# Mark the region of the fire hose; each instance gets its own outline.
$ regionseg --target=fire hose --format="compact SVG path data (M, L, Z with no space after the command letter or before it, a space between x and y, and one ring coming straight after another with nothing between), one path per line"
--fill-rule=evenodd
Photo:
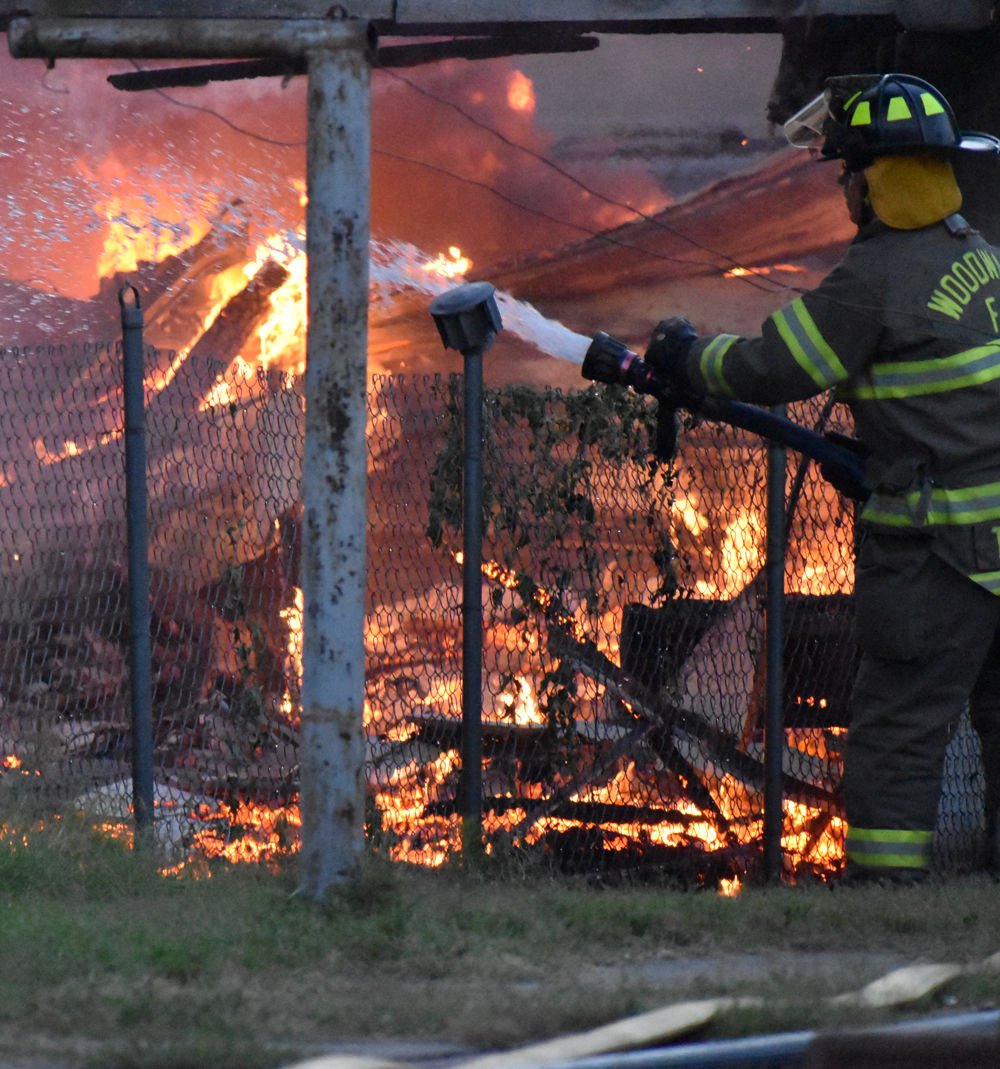
M862 501L871 493L866 485L863 447L853 439L833 433L821 434L775 413L742 402L683 394L659 380L651 367L624 343L604 332L598 332L594 337L586 353L581 370L584 379L608 384L629 386L637 392L650 395L658 399L656 454L664 459L671 459L676 449L677 411L682 408L700 417L746 430L775 443L792 449L816 461L823 476L845 496Z

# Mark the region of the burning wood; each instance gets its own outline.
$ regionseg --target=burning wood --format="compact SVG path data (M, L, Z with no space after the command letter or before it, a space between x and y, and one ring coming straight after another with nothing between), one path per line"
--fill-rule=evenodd
M280 374L262 374L265 323L299 280L304 263L267 248L251 269L240 241L211 233L139 274L147 281L149 337L179 350L172 360L162 353L147 376L158 758L164 779L203 815L182 834L207 840L216 823L286 824L297 785L294 658L298 454L293 447L301 420L301 399ZM672 692L648 685L616 664L619 621L609 610L605 643L590 642L583 608L566 609L542 586L498 569L499 595L544 618L543 639L524 626L524 613L502 615L488 632L487 678L497 699L484 724L487 833L547 850L565 862L577 847L591 851L580 864L671 864L712 880L747 871L759 831L761 764L745 734L752 710L740 689L754 679L756 635L752 592L717 614L716 622L686 654ZM97 594L69 603L66 590L93 580L95 592L107 588L109 545L121 556L120 501L109 472L121 463L120 391L110 352L103 351L61 360L46 386L44 410L66 416L58 434L31 414L19 416L34 448L1 470L52 523L33 546L17 546L23 586L36 599L39 576L54 614L31 604L29 615L52 622L51 633L32 632L33 656L50 671L44 690L17 696L16 715L67 718L67 730L47 744L64 761L69 754L91 780L125 774L129 743L124 706L123 633L77 627L98 613ZM411 422L405 399L393 395L375 415L390 431L372 445L371 495L381 506L374 529L373 606L366 639L371 668L366 715L371 793L395 858L438 864L458 847L457 597L453 565L397 543L390 554L380 542L394 536L386 510L410 505L414 492L413 458L440 434L439 413ZM813 852L837 819L830 785L788 762L789 805L801 805L801 852ZM578 683L576 712L561 719L541 711L543 659L560 664ZM649 570L597 558L603 582L640 585L637 596L648 596ZM380 333L377 344L412 359L411 324L401 320ZM66 531L88 550L82 567L59 560ZM42 767L44 754L21 736L14 743L19 760ZM579 543L566 543L562 567L580 579ZM688 545L705 553L710 537L693 516ZM437 267L441 273L468 270L456 248ZM707 680L714 669L730 680L723 704ZM720 582L705 569L700 594L717 597ZM735 671L724 646L734 631L741 642ZM608 507L623 528L629 507L615 497ZM286 355L273 366L294 367L302 354ZM576 463L565 440L552 452ZM182 485L179 475L195 471L196 485ZM0 549L17 535L0 530ZM78 663L101 664L87 675Z

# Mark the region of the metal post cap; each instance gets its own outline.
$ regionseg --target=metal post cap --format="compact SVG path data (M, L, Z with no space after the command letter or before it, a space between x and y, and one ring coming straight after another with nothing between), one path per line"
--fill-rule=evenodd
M487 282L475 282L461 285L436 297L429 306L430 313L434 319L445 348L456 349L464 353L486 348L502 328L500 312L494 297L495 288Z

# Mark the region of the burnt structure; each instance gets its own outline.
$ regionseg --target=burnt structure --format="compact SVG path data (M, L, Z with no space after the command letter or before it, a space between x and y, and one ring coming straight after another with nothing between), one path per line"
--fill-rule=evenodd
M359 774L363 674L362 615L365 543L364 406L368 228L368 77L381 40L432 35L463 41L450 54L510 54L545 39L547 47L581 49L587 32L651 33L748 31L784 34L787 51L771 111L776 119L807 97L825 75L856 69L868 57L875 68L901 65L934 81L952 101L963 122L995 133L999 103L988 73L995 41L991 3L926 4L916 0L876 3L824 0L760 3L720 0L706 19L704 3L674 0L642 4L580 0L564 4L556 21L528 0L474 0L461 6L440 0L363 0L330 7L328 0L186 0L172 5L170 22L162 20L162 5L151 0L3 0L0 21L16 57L107 57L281 60L281 74L304 69L310 77L309 230L310 325L304 462L303 466L305 614L310 623L303 654L303 890L315 898L350 874L359 860L363 817ZM990 235L1000 230L1000 213L988 200L990 175L960 174L967 192L967 214ZM410 52L413 63L435 55ZM816 50L825 56L826 69L818 69Z

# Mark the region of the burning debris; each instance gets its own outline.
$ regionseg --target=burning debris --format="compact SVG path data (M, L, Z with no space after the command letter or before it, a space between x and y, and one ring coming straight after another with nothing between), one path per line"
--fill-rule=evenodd
M747 877L757 857L762 810L754 566L758 544L750 489L735 481L728 503L692 459L669 474L648 469L648 440L637 440L615 487L579 481L627 418L644 434L646 415L612 409L582 434L574 399L528 390L489 411L506 475L493 481L493 493L516 495L504 508L521 528L496 533L498 559L485 565L487 703L484 709L484 830L489 850L513 844L570 868L668 870L687 882L714 885ZM297 473L302 399L290 374L261 367L266 337L275 337L281 291L294 282L302 256L276 255L273 241L246 262L208 235L187 249L142 268L154 327L182 345L173 355L155 353L148 380L158 821L175 863L190 855L264 860L296 845L298 680L301 660ZM129 754L121 571L103 562L97 547L121 544L117 506L107 477L120 449L120 394L109 350L77 355L65 387L54 385L52 409L77 414L68 434L11 467L11 489L28 487L48 514L66 517L21 552L22 589L32 591L31 630L11 628L10 664L38 666L24 687L7 691L5 748L39 775L36 790L58 785L66 799L118 827L127 817L123 791ZM441 865L460 846L459 558L419 543L429 522L421 506L404 536L385 519L420 486L442 485L441 411L454 413L454 398L443 381L422 401L419 382L374 380L370 424L370 490L373 503L372 608L365 634L369 671L365 719L373 840L399 861ZM811 752L800 734L789 742L788 848L795 868L820 872L838 856L837 753L823 730ZM664 584L663 564L681 555L692 562L686 586L710 600L669 600L676 634L656 654L640 654L626 615ZM447 286L455 252L438 265L396 244L376 250L374 307L392 314L397 295ZM94 550L81 577L77 558L63 565L66 524ZM626 543L595 544L597 515L612 517ZM301 358L293 328L274 362L280 370ZM747 445L733 440L726 471L748 470ZM67 483L89 504L82 516L63 510ZM718 712L720 680L740 706ZM720 517L729 535L719 541L705 513ZM38 573L49 573L49 590L38 600ZM91 384L93 403L80 404L81 383ZM677 671L667 678L662 665L672 655ZM650 656L661 676L648 678Z
M688 883L733 887L755 866L762 819L758 584L754 582L761 546L752 449L742 437L689 428L691 449L671 471L649 467L648 413L608 406L609 427L586 426L574 398L529 391L489 409L499 444L490 492L497 517L482 584L489 610L484 647L484 831L490 851L516 845L571 869L671 871ZM149 425L158 824L177 864L189 856L264 859L296 847L297 730L302 604L299 581L299 465L305 274L300 185L275 172L266 179L281 226L252 219L238 190L210 196L187 216L171 215L156 197L103 199L100 305L127 279L143 290L150 350L146 387ZM11 562L12 603L26 609L3 629L2 788L32 787L118 827L126 820L128 736L120 522L121 395L113 352L106 348L49 352L43 375L20 353L4 395L33 399L9 417L0 491L11 494L0 550ZM460 847L460 566L446 542L456 480L427 509L422 488L446 484L453 442L440 443L456 405L447 383L374 378L370 394L369 456L372 517L365 721L371 840L399 861L440 865ZM423 344L409 312L471 269L466 251L546 249L533 266L541 276L555 272L553 252L573 229L546 223L515 241L496 213L465 211L480 227L459 245L443 239L437 202L413 195L412 161L383 154L375 220L412 216L388 233L434 238L429 257L401 238L372 246L372 370L413 360ZM826 702L831 714L789 729L785 842L790 870L821 873L839 861L839 697L810 675L797 686L798 711ZM531 84L506 72L486 100L506 99L501 130L524 135L531 123ZM850 587L849 549L836 561L816 561L805 594L832 598ZM535 165L513 170L495 147L478 158L537 206L543 186ZM592 231L631 214L576 190L571 216ZM415 153L427 130L383 108L398 154ZM479 115L483 86L471 78L450 92L453 101ZM626 418L646 437L624 456L609 446ZM828 531L851 520L824 498ZM18 523L33 511L46 520L26 538ZM580 341L548 323L552 348ZM64 299L65 329L87 307ZM527 338L546 320L521 308ZM752 258L786 275L793 259ZM818 664L818 643L787 656ZM386 82L386 95L412 92L402 82ZM282 134L281 122L265 108L271 136ZM802 536L792 553L807 557L811 539ZM108 155L108 167L135 161ZM456 136L437 123L435 137Z

